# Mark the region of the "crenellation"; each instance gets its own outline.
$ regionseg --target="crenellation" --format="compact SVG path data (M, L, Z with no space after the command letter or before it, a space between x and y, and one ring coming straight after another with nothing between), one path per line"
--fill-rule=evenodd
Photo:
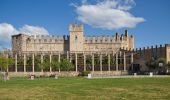
M123 48L126 50L133 50L134 48L134 38L132 34L129 38L127 30L125 30L125 33L121 35L120 36L117 32L115 36L114 35L110 36L111 35L104 36L106 35L98 36L85 36L84 33L83 25L81 24L70 24L69 27L69 35L57 36L56 37L53 35L30 35L30 36L20 35L13 36L13 47L14 45L15 49L14 51L16 52L20 50L21 51L33 52L34 51L41 51L45 52L46 51L62 51L64 52L69 51L73 52L71 51L103 51L107 50L108 51L112 51L119 48ZM18 39L18 41L22 41L21 42L20 45L16 46L17 44L15 40L17 40L16 36L17 37L19 37L21 36L22 40ZM21 47L22 45L22 49ZM26 42L23 42L24 41Z
M112 36L112 42L113 44L116 40L115 36L113 34Z
M106 42L106 38L105 35L102 35L102 43L105 43Z
M96 37L94 36L92 36L92 43L96 43Z
M162 45L160 45L160 48L162 48Z
M83 24L77 25L79 24L70 24L69 27L69 31L72 32L76 31L77 32L81 32L85 29L83 29Z
M60 42L60 37L61 36L57 35L57 42Z
M120 42L120 37L118 33L117 32L116 38L116 42Z
M71 39L70 38L69 34L68 36L67 34L67 40Z
M135 51L138 52L138 48L137 47Z
M145 47L143 47L144 52L145 51Z
M111 43L111 39L109 35L107 37L107 43Z
M87 38L87 42L90 43L91 43L91 36L88 36Z
M120 41L124 41L124 36L125 35L121 34L120 39Z
M128 37L128 30L125 30L125 37Z
M100 36L97 36L97 43L100 43L101 41L101 40Z

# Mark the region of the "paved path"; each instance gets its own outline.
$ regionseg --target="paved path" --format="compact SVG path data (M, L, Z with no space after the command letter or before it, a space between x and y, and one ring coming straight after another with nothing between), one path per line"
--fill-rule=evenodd
M164 78L165 77L169 77L170 79L170 75L155 75L151 76L147 75L135 75L137 76L131 75L127 75L125 76L104 76L96 77L98 76L94 77L93 76L90 78L148 78L146 77L150 78L155 77L160 77Z

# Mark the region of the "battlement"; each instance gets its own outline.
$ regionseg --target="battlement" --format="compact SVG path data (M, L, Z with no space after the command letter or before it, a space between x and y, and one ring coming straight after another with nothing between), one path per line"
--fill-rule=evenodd
M170 48L170 44L163 44L165 45L160 45L150 46L149 48L149 46L141 48L137 48L136 47L135 52L145 51L150 50L157 49L161 48L159 49L167 47L168 45Z
M132 34L129 38L127 31L126 29L125 34L121 34L120 36L117 32L115 36L114 35L110 36L109 35L105 36L106 35L98 36L84 36L84 43L115 43L115 42L119 43L126 42L130 42L127 40L130 40L134 38Z
M116 33L115 35L109 36L111 35L89 36L84 36L84 32L83 25L81 24L70 24L69 27L69 35L58 36L50 35L31 35L31 36L23 34L13 35L12 38L13 51L15 52L30 51L71 51L103 51L107 50L110 51L115 50L116 48L120 49L119 48L126 50L130 50L134 49L134 36L132 35L128 35L128 31L126 30L121 34Z
M72 32L72 31L77 32L83 32L84 31L83 24L70 24L69 27L69 31Z
M67 35L61 36L59 36L59 35L55 37L54 35L50 36L51 35L32 35L28 37L27 40L28 42L41 43L64 43L64 41L68 41L69 40L69 36L68 35L66 36Z

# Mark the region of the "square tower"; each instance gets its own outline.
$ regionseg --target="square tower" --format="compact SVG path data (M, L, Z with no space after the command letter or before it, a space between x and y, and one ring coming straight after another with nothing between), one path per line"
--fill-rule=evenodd
M70 41L70 51L83 51L84 38L83 31L84 33L83 26L81 23L80 25L76 24L70 24L69 27Z

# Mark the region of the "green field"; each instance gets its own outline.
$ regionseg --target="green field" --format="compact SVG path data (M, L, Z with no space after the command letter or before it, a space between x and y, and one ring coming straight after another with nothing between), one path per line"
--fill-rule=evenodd
M0 80L0 100L21 100L25 99L30 100L147 100L170 100L170 78L126 78L110 79L112 78L104 79L91 79L81 78L76 77L74 78L60 78L56 80L52 78L44 78L32 80L30 80L22 78L14 78L10 80L5 82L5 81Z

